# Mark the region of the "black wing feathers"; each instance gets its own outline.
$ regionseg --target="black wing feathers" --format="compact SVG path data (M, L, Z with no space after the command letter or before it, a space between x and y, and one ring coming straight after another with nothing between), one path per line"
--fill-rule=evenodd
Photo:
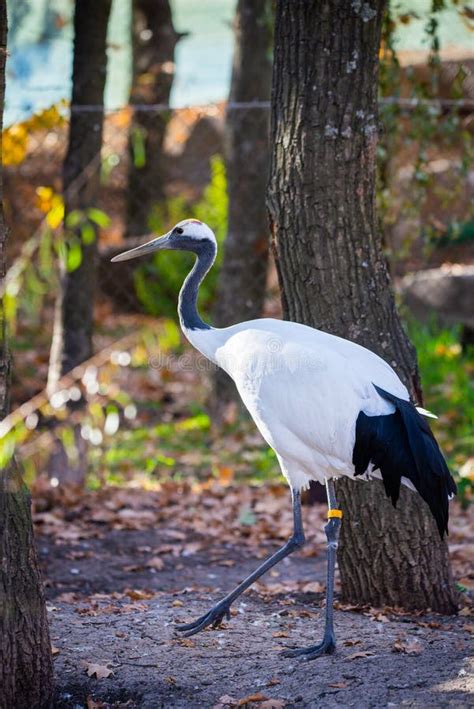
M353 454L353 461L356 476L364 474L372 461L373 468L380 470L386 493L395 507L399 497L401 478L405 477L411 481L415 488L428 505L436 521L441 537L448 531L448 497L456 493L456 486L436 441L427 423L411 402L403 400L374 385L379 395L394 405L396 410L393 414L377 416L368 416L361 411L356 421L356 436Z

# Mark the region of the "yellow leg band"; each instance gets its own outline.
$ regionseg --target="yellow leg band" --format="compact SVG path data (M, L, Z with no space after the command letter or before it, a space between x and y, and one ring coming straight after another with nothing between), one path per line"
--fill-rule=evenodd
M328 519L334 518L338 518L341 519L343 515L343 514L342 510L338 509L329 509L327 515Z

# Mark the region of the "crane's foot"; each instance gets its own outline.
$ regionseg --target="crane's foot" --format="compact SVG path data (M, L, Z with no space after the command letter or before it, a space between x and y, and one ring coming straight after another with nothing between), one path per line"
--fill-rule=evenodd
M230 606L222 603L218 603L205 614L189 624L181 624L175 625L175 629L183 634L184 637L189 637L199 632L209 626L216 628L220 625L225 616L226 620L230 620Z
M304 660L308 661L322 656L326 654L333 654L336 647L336 642L333 634L328 634L320 644L304 648L298 648L285 651L281 653L283 657L297 657L302 656Z

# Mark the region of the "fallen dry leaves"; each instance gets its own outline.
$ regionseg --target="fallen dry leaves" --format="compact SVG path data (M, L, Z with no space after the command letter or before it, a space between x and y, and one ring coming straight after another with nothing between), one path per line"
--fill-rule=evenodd
M148 568L152 568L158 571L160 571L164 569L165 565L163 559L157 556L148 560L144 565Z
M195 646L195 641L189 638L175 638L175 643L183 647L190 648L194 648Z
M415 638L398 637L393 646L393 651L406 654L410 654L417 655L422 653L423 647L421 643Z
M81 541L104 537L112 530L137 531L160 528L160 545L138 547L133 563L123 567L124 573L145 572L159 573L166 570L169 561L177 568L176 560L211 551L210 560L218 566L231 567L237 563L225 550L227 545L237 546L260 558L266 557L287 539L292 526L292 515L287 488L284 484L268 483L261 486L237 485L225 472L223 483L216 479L203 481L164 481L151 490L138 487L121 487L105 486L96 491L84 490L73 486L52 488L47 480L38 477L33 486L34 519L38 532L61 544L68 543L68 559L81 559L94 553L80 548ZM252 587L264 598L287 597L279 602L292 604L296 594L324 594L325 587L323 583L288 580L275 571ZM454 571L459 568L464 580L470 578L467 569L473 534L469 513L457 507L453 511L454 522L451 533ZM308 547L315 553L324 553L325 544L321 534L326 512L324 504L305 508ZM406 613L400 608L374 608L335 601L335 609L343 611L359 612L380 623L387 624ZM109 612L121 613L126 609L125 599L116 597L103 603L98 599L90 599L87 605L77 609L78 614L93 615ZM151 598L154 593L132 588L125 591L138 613L144 609L139 602ZM74 603L78 600L75 594L66 593L59 596L58 601ZM471 617L472 611L468 605L460 609L460 616ZM180 607L183 601L175 599L172 606ZM438 626L431 620L433 629Z
M343 640L343 645L350 647L353 646L361 644L361 640L359 639L348 639L344 641Z
M74 612L81 616L85 616L96 617L102 615L119 614L131 612L142 612L146 611L147 607L142 601L150 599L160 594L144 589L127 589L122 593L118 592L106 593L98 593L86 596L81 596L74 593L64 593L59 596L57 600L62 602L76 605Z
M92 662L82 661L82 665L86 672L89 677L94 677L94 676L98 679L103 679L108 677L114 674L112 670L105 664L94 663Z
M268 582L258 580L254 585L254 587L260 595L269 597L298 593L308 594L311 593L315 594L324 592L325 588L323 584L316 582L285 581L279 582Z
M347 662L348 661L352 661L358 659L369 657L375 655L375 653L371 651L358 651L346 657Z
M286 703L283 699L269 698L265 695L259 692L257 693L251 694L243 698L235 698L227 694L222 695L212 709L235 709L237 708L250 709L254 706L259 709L283 709Z
M86 701L86 705L87 709L106 709L106 705L102 702L100 700L96 701L92 696L88 696Z
M194 482L164 482L155 489L105 487L93 492L72 487L52 488L47 480L38 477L33 486L34 506L34 520L39 532L58 541L79 542L86 539L103 537L109 530L140 531L160 527L164 543L156 547L141 547L136 552L150 555L148 559L139 559L123 568L126 573L141 572L145 567L159 572L165 568L164 556L190 557L215 545L216 538L224 546L229 543L239 544L263 557L285 542L292 530L292 511L286 486L281 484L268 484L261 486L223 484L213 479L201 484ZM306 509L308 546L314 554L321 541L321 532L325 516L324 506L315 505ZM321 584L313 581L295 589L303 593L321 593L325 587ZM288 593L288 588L276 585L262 587L262 591L269 594ZM235 559L215 558L215 564L231 567L235 565Z
M148 600L152 598L156 595L155 592L144 589L137 589L125 588L124 595L128 597L133 601L144 600ZM119 593L117 597L121 595Z

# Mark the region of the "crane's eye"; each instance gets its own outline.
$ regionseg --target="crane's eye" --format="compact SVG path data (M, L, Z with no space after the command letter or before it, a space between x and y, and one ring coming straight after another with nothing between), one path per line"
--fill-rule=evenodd
M176 233L180 235L183 234L184 231L183 228L179 227L176 227L175 230Z

